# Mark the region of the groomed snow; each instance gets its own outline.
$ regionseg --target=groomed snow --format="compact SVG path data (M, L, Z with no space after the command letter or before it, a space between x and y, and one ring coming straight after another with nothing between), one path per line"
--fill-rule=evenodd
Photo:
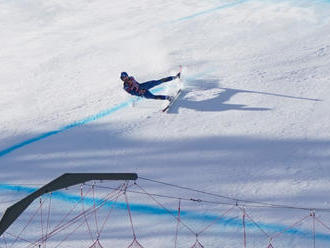
M330 181L330 117L329 113L330 99L330 5L329 1L286 0L274 1L247 0L233 1L208 0L172 1L149 0L133 1L124 0L72 1L58 0L12 1L0 0L0 117L0 185L44 184L66 172L136 172L139 176L190 187L231 197L310 208L330 208L328 196ZM131 98L123 89L119 76L121 71L126 71L140 82L176 74L180 64L184 66L183 78L184 90L173 109L167 114L161 113L162 101L140 101L133 108L129 102ZM254 214L263 217L261 221L289 225L307 213L295 212L288 214L288 209L275 212L269 211ZM0 187L0 214L10 205L6 199L18 200L25 195ZM165 242L167 232L161 229L159 237L153 238L145 234L145 247L173 247ZM276 247L310 247L312 240L301 242L301 235L292 235ZM242 241L227 234L222 247L242 247ZM156 218L151 213L138 213L137 223L144 223L145 218ZM192 245L194 238L181 243L182 247ZM168 206L175 210L177 202L169 201ZM174 86L169 83L161 93L165 93ZM154 192L168 190L156 185ZM326 233L326 229L319 228L319 233ZM321 212L324 217L329 219L329 214ZM258 242L249 247L260 247Z

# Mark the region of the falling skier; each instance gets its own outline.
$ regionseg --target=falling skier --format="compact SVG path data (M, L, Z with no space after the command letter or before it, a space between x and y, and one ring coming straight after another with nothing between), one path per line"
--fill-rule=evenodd
M175 76L170 76L159 80L155 80L149 81L142 83L138 83L133 76L129 76L126 72L122 72L120 76L120 77L123 82L123 89L130 94L133 95L150 99L167 100L172 101L174 97L173 96L163 95L155 95L150 92L149 89L166 82L171 81L175 79L180 78L181 74L181 72L180 72Z

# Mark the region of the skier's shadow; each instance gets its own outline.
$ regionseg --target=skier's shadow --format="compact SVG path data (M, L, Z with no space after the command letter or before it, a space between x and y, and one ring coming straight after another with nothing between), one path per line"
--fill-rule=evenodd
M217 83L214 83L217 81L208 81L207 86L212 86L207 88L200 87L196 89L195 87L187 90L183 90L176 102L168 112L173 114L178 112L179 108L183 108L192 109L197 111L208 112L215 112L235 110L242 111L268 111L272 110L271 108L261 107L250 107L246 105L242 104L232 104L226 103L234 96L240 93L243 93L265 95L303 100L316 101L321 101L318 99L306 98L302 97L298 97L273 93L253 91L237 89L216 87ZM202 80L193 81L194 85L198 85L198 84L202 86L203 82ZM206 96L210 93L211 97ZM203 94L203 91L207 93ZM194 92L194 94L190 93Z

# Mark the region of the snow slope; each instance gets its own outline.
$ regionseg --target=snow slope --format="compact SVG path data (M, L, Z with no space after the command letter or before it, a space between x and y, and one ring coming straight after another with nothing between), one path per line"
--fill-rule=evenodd
M77 0L73 2L61 0L41 1L2 1L0 5L0 54L1 67L0 78L0 170L0 183L5 184L43 184L65 172L136 172L140 176L191 187L206 191L239 198L311 208L330 208L327 196L329 186L330 126L329 104L330 56L330 5L328 1L261 1L257 0L223 1L216 0L196 1L165 1L153 0L133 1ZM174 108L167 115L160 112L162 102L143 101L133 108L128 104L131 98L121 89L120 72L125 70L141 82L175 74L180 64L184 65L184 91ZM149 237L149 246L167 247ZM3 203L15 191L7 192L0 199ZM291 236L291 247L302 243L293 243L301 237ZM264 219L271 221L274 217L270 210ZM236 239L229 238L224 245L229 247ZM0 205L2 213L10 204L5 203ZM287 216L286 210L281 210L282 216Z

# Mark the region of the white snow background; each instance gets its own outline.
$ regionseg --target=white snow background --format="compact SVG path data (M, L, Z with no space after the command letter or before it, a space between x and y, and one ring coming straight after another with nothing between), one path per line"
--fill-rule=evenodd
M134 1L122 0L77 0L19 1L0 0L0 215L11 205L33 190L66 172L136 172L139 176L234 198L307 208L307 210L245 207L260 227L271 233L290 230L272 242L274 247L330 247L330 231L317 222L315 244L310 219L291 230L291 225L309 213L309 209L330 209L329 187L330 183L330 84L330 2L311 0L283 0L279 1L245 0L232 1L214 0L183 0L171 1L149 0ZM176 220L159 210L157 205L148 197L130 193L137 240L145 247L174 247ZM167 115L160 111L165 102L144 100L131 107L131 98L123 89L119 76L121 71L126 71L141 82L177 74L178 66L183 65L183 93ZM208 234L198 239L205 247L244 247L240 208L236 207L232 216L237 220L217 223ZM124 206L120 205L114 215L107 235L100 241L104 247L127 247L132 240L128 218ZM215 216L221 216L230 206L189 202L182 205L189 223L199 231ZM137 182L151 192L185 198L204 198L210 201L218 198L194 192L185 191L139 179ZM267 247L269 239L250 221L247 226L247 247ZM79 233L68 238L62 247L90 247L93 242L87 234ZM192 247L196 238L180 225L177 247ZM70 201L71 192L63 192L66 196L58 197L55 219L65 215L61 212ZM160 199L174 214L179 204L177 199ZM330 227L330 212L316 210L316 216ZM157 93L164 94L179 82L167 83L165 89ZM12 247L0 238L1 248ZM21 239L13 247L26 247ZM124 197L118 200L124 205ZM57 247L51 243L46 247Z

